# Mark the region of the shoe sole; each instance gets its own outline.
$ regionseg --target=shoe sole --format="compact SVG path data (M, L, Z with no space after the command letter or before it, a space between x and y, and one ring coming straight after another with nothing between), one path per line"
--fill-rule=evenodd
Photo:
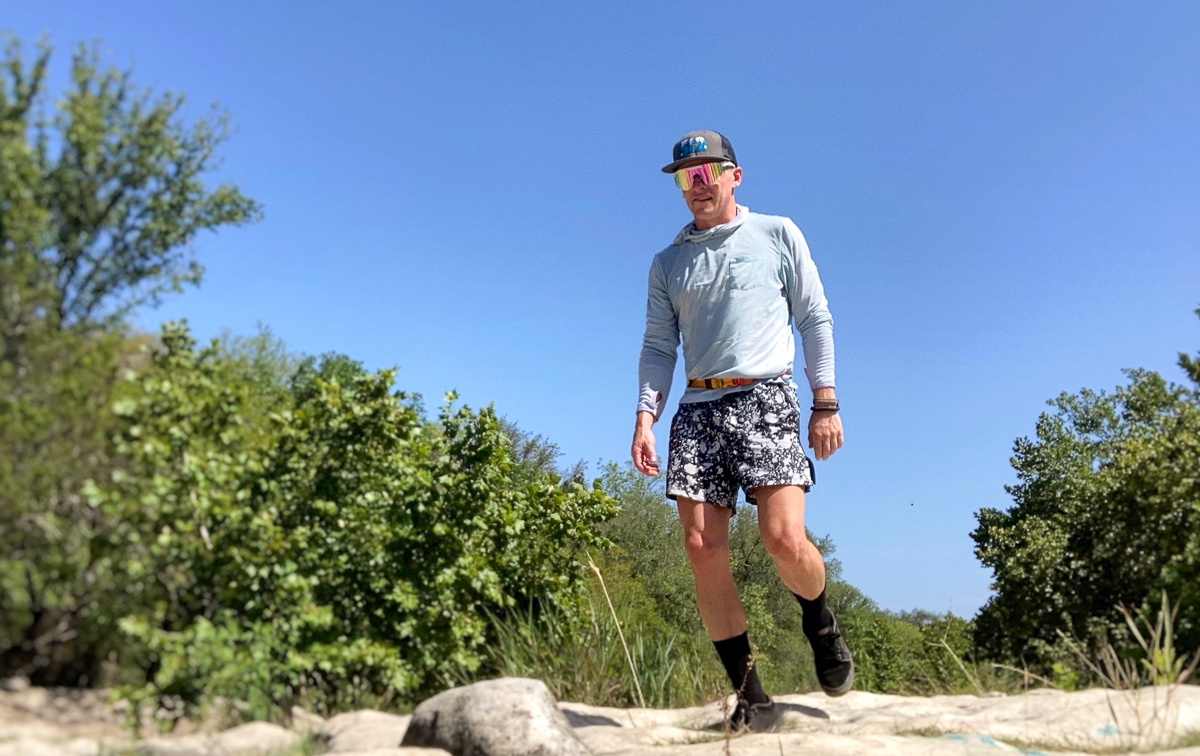
M854 671L852 667L850 673L847 678L847 679L840 687L833 689L827 688L823 688L824 693L830 697L839 697L844 695L853 689L854 679Z
M771 732L780 721L782 713L777 704L770 712L762 713L758 714L751 722L747 729L753 733Z
M706 729L721 731L725 731L733 735L739 735L749 733L760 733L772 731L782 718L782 711L777 705L768 712L758 714L752 721L750 725L742 725L738 727L733 727L728 716L721 722L710 725Z

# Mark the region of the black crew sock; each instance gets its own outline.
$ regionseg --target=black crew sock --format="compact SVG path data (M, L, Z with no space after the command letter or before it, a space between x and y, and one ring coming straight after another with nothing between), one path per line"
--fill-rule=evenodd
M815 637L820 631L833 625L834 619L832 614L826 605L826 593L824 589L816 599L805 599L798 594L794 594L802 609L802 628L805 635L810 638Z
M757 674L756 666L752 662L752 655L747 633L745 632L737 636L713 643L735 691L750 704L768 703L770 699L763 690Z

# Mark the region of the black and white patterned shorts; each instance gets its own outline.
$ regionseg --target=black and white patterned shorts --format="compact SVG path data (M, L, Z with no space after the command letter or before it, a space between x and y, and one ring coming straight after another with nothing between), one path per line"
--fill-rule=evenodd
M667 472L667 497L674 500L680 497L734 509L738 486L744 491L748 503L755 504L754 489L760 486L797 485L808 491L815 482L814 466L801 448L799 423L800 413L795 390L790 381L775 380L757 384L750 390L730 393L711 401L680 404L671 424Z

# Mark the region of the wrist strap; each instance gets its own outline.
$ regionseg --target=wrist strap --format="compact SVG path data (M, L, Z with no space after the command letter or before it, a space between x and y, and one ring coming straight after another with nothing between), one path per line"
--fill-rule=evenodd
M811 412L826 411L839 412L840 406L837 402L830 404L814 404L810 409Z

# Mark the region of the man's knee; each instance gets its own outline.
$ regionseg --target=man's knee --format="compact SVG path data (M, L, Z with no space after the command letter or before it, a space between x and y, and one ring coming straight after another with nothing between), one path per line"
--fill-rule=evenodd
M802 560L807 549L808 541L803 528L769 528L762 531L761 535L765 549L776 562L787 564L797 564Z
M728 542L724 540L706 539L702 531L686 532L685 539L685 550L694 570L702 571L714 565L718 565L722 563L728 564L729 555Z

